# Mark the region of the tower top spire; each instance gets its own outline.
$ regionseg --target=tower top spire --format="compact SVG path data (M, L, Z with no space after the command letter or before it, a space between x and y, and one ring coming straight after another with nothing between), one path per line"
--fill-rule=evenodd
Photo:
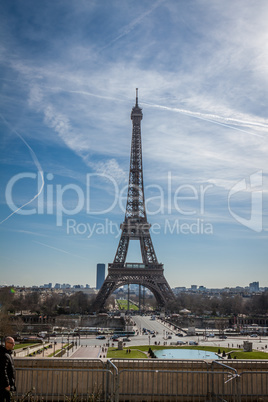
M143 110L139 107L138 102L138 88L136 88L136 103L134 107L132 108L131 119L133 120L135 118L139 118L137 119L141 120L143 116L142 111Z

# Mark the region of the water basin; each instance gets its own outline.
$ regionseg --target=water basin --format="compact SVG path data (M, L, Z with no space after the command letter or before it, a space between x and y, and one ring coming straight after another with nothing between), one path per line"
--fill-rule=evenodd
M154 351L154 355L155 354L157 358L164 359L192 359L194 360L199 359L203 360L206 359L211 360L215 360L222 359L213 352L201 350L193 349L164 349L162 350L158 350Z

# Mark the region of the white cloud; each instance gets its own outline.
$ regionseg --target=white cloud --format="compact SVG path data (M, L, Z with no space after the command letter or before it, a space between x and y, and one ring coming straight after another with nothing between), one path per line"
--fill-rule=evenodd
M161 162L163 168L180 169L188 181L190 173L192 180L214 180L219 183L232 182L242 175L257 168L264 168L268 147L266 136L268 125L267 119L250 113L244 113L228 104L212 91L208 94L194 93L194 88L177 81L177 73L171 72L163 75L153 70L143 71L134 64L128 64L128 69L121 62L108 65L92 73L89 81L86 71L81 70L79 76L65 66L61 65L45 66L38 69L20 66L19 71L23 73L25 80L31 78L29 97L29 105L39 113L43 112L45 124L54 130L65 144L82 158L87 165L97 171L111 169L114 176L120 181L125 173L127 164L123 168L115 158L122 156L129 158L130 149L131 129L130 112L135 100L135 87L140 86L139 96L140 103L144 110L144 119L142 123L142 132L145 156L153 164ZM103 162L94 161L92 157L95 153L106 158ZM162 113L154 113L158 109Z
M98 162L94 163L89 160L88 162L87 160L87 164L91 167L98 173L105 175L108 177L112 177L119 184L126 181L127 177L127 175L125 171L119 166L118 162L114 159L111 159L105 162Z
M268 149L267 136L268 120L263 115L262 108L258 108L260 93L268 90L267 81L256 75L257 61L264 57L263 46L267 35L263 17L268 9L262 4L263 15L259 14L249 3L242 9L230 3L229 8L217 3L207 7L205 19L196 25L197 14L191 15L188 7L167 2L158 2L152 7L137 16L127 24L115 31L114 39L106 46L110 47L134 30L139 44L137 57L123 59L122 52L115 61L103 62L108 53L99 54L90 41L88 46L73 42L69 43L65 59L49 61L42 64L11 57L10 63L13 69L18 72L29 92L28 102L31 109L43 114L45 124L56 132L60 140L83 159L87 165L97 171L113 170L113 175L120 181L127 167L130 150L131 126L129 115L135 100L135 88L139 87L140 103L144 109L144 119L142 123L143 151L147 161L154 166L160 162L162 169L180 170L185 180L204 181L211 180L225 187L244 175L258 168L264 169ZM169 17L173 24L170 32L180 35L171 41L168 35L157 36L159 55L153 55L155 26L164 10L170 10ZM144 64L145 57L158 57L157 69L153 63ZM185 29L190 30L189 38L184 44L182 35ZM160 59L172 61L172 68L166 69L166 63L161 65ZM141 32L146 32L146 41L139 42ZM159 170L153 171L147 163L152 179ZM77 58L77 68L73 69L74 53ZM182 45L182 53L175 52L178 46ZM120 157L124 157L124 166L121 165ZM164 24L168 24L167 13L165 17ZM200 8L202 17L206 9ZM260 28L252 33L257 24ZM192 51L184 53L186 49Z

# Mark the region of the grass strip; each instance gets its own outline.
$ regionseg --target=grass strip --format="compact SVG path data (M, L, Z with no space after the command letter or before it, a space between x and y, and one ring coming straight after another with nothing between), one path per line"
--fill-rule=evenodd
M39 343L22 343L20 344L15 344L14 350L16 350L29 347L34 346L43 345Z
M131 359L141 359L148 358L147 355L148 347L145 353L145 350L144 352L135 348L135 349L131 347L132 348L125 348L122 350L118 350L117 348L111 347L108 350L107 354L107 358L113 358L124 359L122 358ZM129 351L130 349L130 353Z

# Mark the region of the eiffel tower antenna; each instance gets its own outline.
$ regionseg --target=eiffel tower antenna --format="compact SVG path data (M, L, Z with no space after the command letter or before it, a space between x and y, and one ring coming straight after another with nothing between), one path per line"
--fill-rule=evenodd
M132 132L129 178L125 218L120 227L122 231L118 246L113 263L108 264L108 274L100 290L92 307L92 311L99 311L103 309L106 301L111 294L118 288L124 285L134 284L138 284L147 288L153 293L160 308L166 306L169 301L174 300L174 295L170 287L163 274L163 264L159 263L157 259L149 231L151 226L147 221L144 192L143 177L142 154L141 131L141 121L143 117L142 110L138 104L138 88L136 88L136 103L131 112L131 118L133 127ZM142 259L142 263L126 263L129 242L134 240L139 240Z

